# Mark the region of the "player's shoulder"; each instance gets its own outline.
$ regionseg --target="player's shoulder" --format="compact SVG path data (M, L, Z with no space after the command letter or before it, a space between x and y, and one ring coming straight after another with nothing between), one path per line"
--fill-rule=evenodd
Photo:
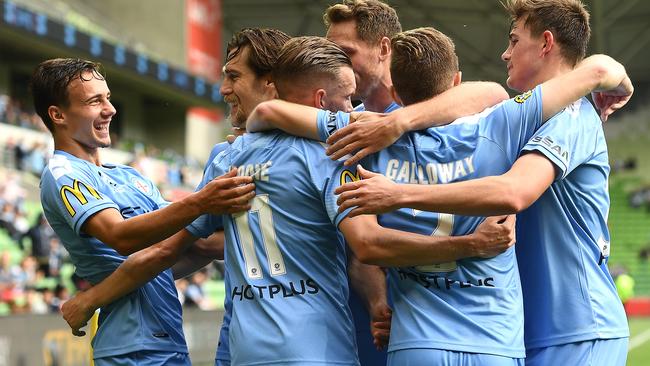
M88 162L65 153L59 152L55 152L48 162L41 175L41 182L55 182L63 177L82 178L90 178L93 174L93 167Z

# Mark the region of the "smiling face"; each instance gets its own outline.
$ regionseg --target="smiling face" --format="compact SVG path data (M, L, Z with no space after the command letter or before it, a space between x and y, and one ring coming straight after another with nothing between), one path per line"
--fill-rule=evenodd
M93 152L98 148L108 147L112 144L109 132L110 122L116 111L110 100L111 93L104 79L90 71L81 72L81 78L75 78L68 86L68 105L64 107L50 107L56 126L57 135L63 138L70 144L75 145L88 152Z
M379 44L374 46L362 40L358 34L355 20L349 20L331 24L327 32L326 38L337 44L348 56L352 63L357 88L354 97L364 101L380 83L383 72L380 66L379 57L381 50Z
M542 52L544 45L544 37L540 36L534 37L529 29L524 26L526 19L520 19L513 23L509 36L509 42L508 47L501 56L503 61L507 63L508 76L507 85L514 90L522 92L533 88L540 83L540 76L544 63Z
M245 123L252 110L260 103L273 98L267 79L263 77L258 77L248 64L248 59L250 52L249 46L245 46L236 56L226 63L223 69L224 76L220 90L225 102L230 106L230 111L229 118L233 127L245 127Z

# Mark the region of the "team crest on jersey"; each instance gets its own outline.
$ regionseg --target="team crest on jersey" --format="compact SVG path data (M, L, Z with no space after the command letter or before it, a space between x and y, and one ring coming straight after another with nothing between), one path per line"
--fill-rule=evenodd
M132 184L140 191L147 195L151 195L152 194L151 189L147 183L144 180L134 177L131 180Z
M524 103L532 94L534 90L530 90L526 92L515 97L514 96L514 101L520 104Z
M341 173L340 180L340 185L344 185L346 183L362 180L358 172L353 172L349 170L345 170Z

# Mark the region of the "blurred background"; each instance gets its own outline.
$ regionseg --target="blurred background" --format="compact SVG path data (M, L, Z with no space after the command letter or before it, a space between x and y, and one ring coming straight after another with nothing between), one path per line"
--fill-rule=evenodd
M167 199L175 200L192 191L200 179L203 165L213 145L224 140L229 128L219 90L225 46L233 33L244 27L274 27L293 35L324 35L322 12L336 0L13 0L0 0L0 365L87 365L89 337L74 338L58 313L59 305L86 283L73 275L74 269L63 246L41 214L38 185L41 172L52 153L52 139L33 109L28 84L32 69L43 60L56 57L79 57L101 62L105 68L113 102L118 112L111 124L113 147L102 151L104 160L132 165L156 182ZM585 0L592 17L591 53L606 53L624 63L637 89L631 102L605 124L612 169L610 180L611 206L609 218L612 248L609 264L629 316L632 335L628 365L650 365L650 64L650 2L638 0ZM454 39L464 80L493 80L505 85L506 71L500 56L505 48L510 24L498 0L387 0L397 11L404 29L432 25ZM176 284L185 308L185 331L194 364L213 364L223 301L222 263L217 263Z

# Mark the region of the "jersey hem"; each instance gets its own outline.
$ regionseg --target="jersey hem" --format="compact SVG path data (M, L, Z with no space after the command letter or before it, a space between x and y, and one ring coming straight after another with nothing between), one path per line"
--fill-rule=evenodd
M115 347L99 349L93 349L93 359L124 355L130 353L141 351L158 351L173 352L184 353L188 354L189 352L187 346L173 345L167 346L156 344L145 343L141 344L133 345L129 347Z
M629 337L629 329L620 329L606 332L591 332L584 334L567 335L558 337L542 339L526 342L526 349L542 348L561 345L571 343L601 339L612 339Z
M523 345L520 349L506 348L501 348L493 347L489 350L485 350L485 344L480 347L476 346L472 346L450 343L446 343L429 340L429 341L406 342L389 345L388 352L392 352L407 349L412 349L416 348L423 349L436 349L461 352L495 355L512 358L524 358L526 353Z

